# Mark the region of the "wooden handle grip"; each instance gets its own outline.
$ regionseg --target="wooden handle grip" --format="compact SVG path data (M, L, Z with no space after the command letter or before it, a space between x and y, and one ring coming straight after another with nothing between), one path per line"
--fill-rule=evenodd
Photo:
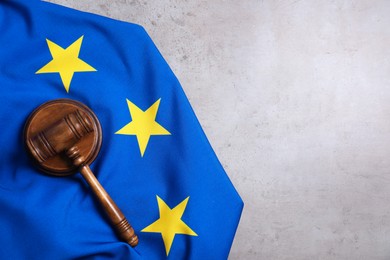
M89 166L83 164L84 159L80 155L77 148L73 147L68 150L67 154L73 161L76 166L78 166L81 174L87 182L101 205L109 218L116 232L121 239L129 244L134 248L138 243L138 238L134 231L134 230L127 220L122 212L118 207L93 174Z
M105 211L110 219L118 235L121 239L129 244L134 248L138 243L138 239L132 227L127 220L124 215L112 199L104 189L98 181L87 164L80 167L80 172L87 182L99 201Z

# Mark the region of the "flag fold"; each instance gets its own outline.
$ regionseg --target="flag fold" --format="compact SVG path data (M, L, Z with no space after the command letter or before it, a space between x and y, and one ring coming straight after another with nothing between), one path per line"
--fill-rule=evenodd
M227 259L243 207L243 202L230 181L211 147L178 81L150 38L141 26L87 13L40 1L5 0L0 2L0 122L1 126L0 145L2 152L0 167L0 225L2 229L0 237L0 259L8 259ZM22 135L24 124L29 114L42 103L58 98L67 98L77 100L85 104L95 112L102 126L103 140L100 153L90 167L100 182L121 209L134 228L139 238L139 245L134 248L119 240L85 182L79 174L66 177L53 177L41 172L35 167L25 151Z

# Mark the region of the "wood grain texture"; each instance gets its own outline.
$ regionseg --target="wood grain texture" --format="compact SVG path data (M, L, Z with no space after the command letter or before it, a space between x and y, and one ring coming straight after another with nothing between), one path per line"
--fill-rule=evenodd
M27 120L24 131L24 137L28 152L38 167L45 172L54 175L59 175L61 176L75 173L79 170L69 160L65 155L64 151L76 143L80 151L84 156L86 160L86 164L91 164L99 153L102 140L102 132L100 124L97 118L94 114L88 107L81 103L70 99L59 99L45 103L34 110Z
M96 158L101 146L102 136L102 132L100 124L97 118L91 110L81 103L73 100L65 99L60 99L45 103L36 109L27 120L24 131L24 138L27 150L38 167L48 174L59 176L66 176L75 173L79 171L90 187L96 198L106 213L116 232L121 239L134 247L138 244L138 239L132 227L127 220L122 212L99 182L88 165Z

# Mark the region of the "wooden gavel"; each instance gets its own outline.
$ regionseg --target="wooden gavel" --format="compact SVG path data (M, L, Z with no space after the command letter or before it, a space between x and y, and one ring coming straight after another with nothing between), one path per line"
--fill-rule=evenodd
M60 99L43 104L32 113L27 121L24 132L27 149L32 157L35 159L41 169L50 174L60 176L65 176L73 173L79 171L90 187L109 218L116 232L121 239L134 247L138 244L138 238L133 229L121 211L99 182L88 165L95 159L100 148L101 142L101 129L100 124L97 118L89 108L79 102L67 99Z

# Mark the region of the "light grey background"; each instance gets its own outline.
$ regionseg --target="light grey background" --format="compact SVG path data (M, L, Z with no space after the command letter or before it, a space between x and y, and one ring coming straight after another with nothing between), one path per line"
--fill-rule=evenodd
M229 259L390 259L390 18L390 1L368 1L230 0L166 0L162 1L138 0L50 0L70 7L142 25L149 33L180 81L209 139L232 181L245 202L245 208Z

